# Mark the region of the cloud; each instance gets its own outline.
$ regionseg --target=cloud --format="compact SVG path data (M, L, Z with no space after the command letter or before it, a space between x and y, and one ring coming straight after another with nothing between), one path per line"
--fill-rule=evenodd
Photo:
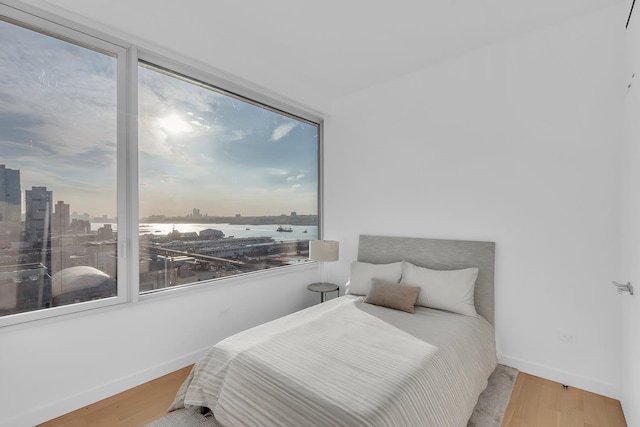
M286 170L271 168L267 168L266 170L268 174L272 175L281 176L287 175L290 173Z
M229 141L236 141L244 139L247 134L249 134L249 132L244 130L232 130L228 138Z
M278 126L273 132L270 140L273 141L277 141L283 138L289 134L293 129L296 125L298 123L291 121L289 121Z
M305 194L299 184L314 180L317 157L317 129L313 126L212 89L143 65L139 70L138 102L138 139L140 198L141 212L146 209L146 214L159 213L170 207L167 201L179 196L193 201L209 200L215 210L222 209L223 200L249 200L257 210L273 211L291 202L284 192L299 189L294 201ZM21 169L22 189L37 185L45 185L75 210L96 214L115 215L117 115L116 61L114 57L0 21L0 162L13 169ZM272 197L282 191L282 200ZM312 185L310 191L317 192L317 186Z

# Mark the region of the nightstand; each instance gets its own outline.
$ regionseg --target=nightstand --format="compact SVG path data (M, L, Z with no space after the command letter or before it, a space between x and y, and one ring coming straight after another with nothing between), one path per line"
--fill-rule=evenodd
M339 287L338 285L326 282L319 282L313 283L307 286L308 290L315 292L321 292L321 303L325 301L325 293L332 292L337 292L339 297Z

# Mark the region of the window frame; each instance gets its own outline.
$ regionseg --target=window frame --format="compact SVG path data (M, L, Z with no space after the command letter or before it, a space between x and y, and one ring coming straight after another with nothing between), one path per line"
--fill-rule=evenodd
M127 181L129 177L122 175L121 167L122 159L125 155L126 141L123 137L123 129L125 128L129 110L126 101L128 97L127 79L126 70L129 59L128 46L100 37L96 34L90 34L81 28L73 28L67 23L60 19L54 19L44 14L0 4L0 14L8 24L21 26L40 33L46 36L57 38L87 48L109 53L115 56L117 65L116 114L117 185L117 211L120 216L125 207L123 203L127 195ZM14 314L0 317L0 327L58 316L86 310L101 308L124 303L128 301L126 280L117 280L117 296L55 307ZM120 255L125 242L129 241L126 230L122 237L118 239L117 268L119 277L127 272L127 258ZM122 224L125 230L127 225Z
M10 23L24 26L32 30L82 46L114 54L117 61L117 111L116 115L117 135L117 212L118 216L117 265L117 296L113 297L9 315L0 317L0 327L14 325L92 310L106 309L118 305L134 304L140 301L221 284L231 284L254 280L257 276L266 277L317 267L314 262L298 264L280 268L263 270L200 282L139 295L139 257L138 124L138 71L139 61L145 62L211 86L223 93L317 126L318 131L317 152L318 171L317 178L318 239L322 238L324 225L323 204L323 136L324 120L320 113L311 111L293 101L224 73L190 58L186 58L172 52L161 54L162 49L156 46L140 46L34 7L5 0L0 6L0 16Z

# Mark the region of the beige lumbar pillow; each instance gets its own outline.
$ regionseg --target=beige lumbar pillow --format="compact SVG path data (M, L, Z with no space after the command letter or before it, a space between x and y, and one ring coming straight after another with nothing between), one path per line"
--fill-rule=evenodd
M420 287L414 286L402 285L373 278L370 291L364 301L366 303L377 305L403 311L410 313L414 313L414 306L420 292Z

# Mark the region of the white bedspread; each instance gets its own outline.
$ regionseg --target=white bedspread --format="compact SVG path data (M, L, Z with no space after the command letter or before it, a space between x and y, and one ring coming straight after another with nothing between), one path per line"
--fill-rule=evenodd
M224 340L212 348L196 365L178 393L170 409L193 405L210 407L221 426L466 426L475 405L497 363L493 328L486 320L419 307L411 314L363 303L361 298L347 295L253 328Z

